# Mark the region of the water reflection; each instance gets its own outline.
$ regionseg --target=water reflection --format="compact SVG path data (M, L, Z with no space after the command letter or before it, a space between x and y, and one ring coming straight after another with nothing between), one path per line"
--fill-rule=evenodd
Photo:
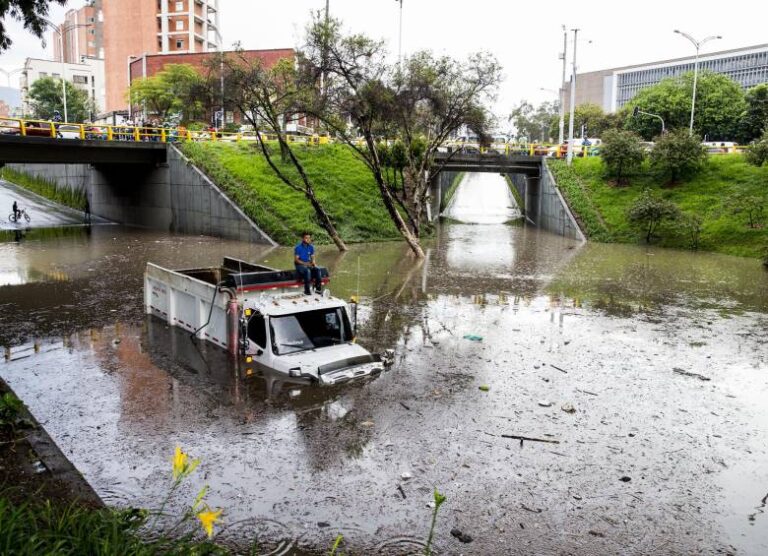
M396 363L392 370L368 382L332 389L295 386L273 376L249 376L223 352L142 314L141 278L146 260L182 267L216 263L223 253L274 266L290 265L291 252L217 240L114 229L107 233L1 245L3 269L18 269L19 283L0 287L0 331L7 358L0 371L94 488L110 503L155 506L168 485L168 457L178 443L205 462L188 489L191 496L205 482L211 486L210 504L226 507L230 538L257 534L263 546L326 548L339 530L350 540L350 553L377 553L380 547L412 544L428 525L431 491L436 485L450 497L437 533L447 553L613 553L619 545L634 553L651 553L658 544L675 553L711 553L732 545L749 554L768 548L765 530L749 521L760 501L748 499L761 483L768 451L767 379L768 277L753 260L616 245L585 245L523 227L453 224L442 226L421 263L400 243L353 246L344 256L322 247L319 258L332 268L332 292L343 297L359 292L362 298L360 341L370 349L396 348ZM517 444L501 434L548 435L560 445ZM647 536L603 525L606 512L618 522L642 523ZM477 534L473 545L455 547L449 531L454 526ZM711 378L706 383L671 372L678 367ZM540 535L542 527L563 534ZM520 507L543 509L534 515ZM52 268L67 276L57 281ZM568 402L576 413L560 410Z
M449 204L444 211L444 215L454 220L466 223L485 224L501 224L519 218L521 214L504 178L498 174L486 173L467 173L458 186Z

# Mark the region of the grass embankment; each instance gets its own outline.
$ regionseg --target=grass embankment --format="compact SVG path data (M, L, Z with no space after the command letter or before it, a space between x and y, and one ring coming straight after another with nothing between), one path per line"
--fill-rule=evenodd
M180 145L182 151L239 205L268 235L281 244L288 245L296 242L301 231L308 230L313 233L316 243L330 243L330 238L317 222L314 211L303 194L288 187L276 176L255 144L185 143ZM392 223L381 201L377 187L369 170L348 147L336 144L318 147L297 146L295 150L315 188L317 196L332 219L344 241L352 243L401 239ZM297 175L291 165L281 163L279 153L275 152L274 159L281 170L292 176Z
M79 210L84 210L86 198L85 190L83 188L75 189L59 186L52 181L42 177L17 171L7 167L3 167L0 171L0 177L5 180L37 194L45 198L63 205Z
M728 206L728 197L741 193L765 198L768 193L768 167L758 168L747 163L740 154L728 155L710 156L705 167L696 177L672 187L665 187L652 174L646 163L641 173L630 178L630 185L617 187L606 178L602 160L598 158L575 159L571 169L562 161L551 161L549 165L560 188L589 238L598 241L632 243L642 241L641 235L629 225L626 215L628 209L646 187L660 196L677 204L683 212L701 216L703 220L699 249L741 256L763 257L768 243L768 229L764 226L750 228L745 214L734 214ZM659 231L658 244L667 247L690 248L690 237L678 230L679 226L671 224Z

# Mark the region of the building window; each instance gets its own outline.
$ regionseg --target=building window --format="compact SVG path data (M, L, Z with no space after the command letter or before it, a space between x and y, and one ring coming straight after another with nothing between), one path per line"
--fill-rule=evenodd
M47 77L47 72L41 72L40 71L39 76L42 78Z
M184 24L183 20L176 20L175 23L175 27L177 31L180 31L184 29Z
M88 76L78 75L74 75L72 79L73 83L80 84L87 84L88 82Z
M51 75L52 77L57 79L61 78L61 75L57 73L52 73Z
M175 11L183 11L184 7L183 1L176 1L175 4Z
M179 49L183 49L184 45L184 41L182 40L177 40L176 43L176 48Z

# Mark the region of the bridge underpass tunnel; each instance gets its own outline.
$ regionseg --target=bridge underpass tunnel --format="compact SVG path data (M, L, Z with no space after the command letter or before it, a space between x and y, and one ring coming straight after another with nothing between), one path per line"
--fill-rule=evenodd
M461 181L449 201L442 215L456 221L471 224L501 224L519 220L522 216L522 212L515 200L504 177L495 173L465 173Z
M509 185L504 177L496 173L465 173L462 179L449 199L442 215L447 221L442 233L448 244L446 255L448 267L459 272L486 273L495 274L506 273L514 263L516 246L519 241L516 237L521 228L512 224L522 221L522 212L511 192Z

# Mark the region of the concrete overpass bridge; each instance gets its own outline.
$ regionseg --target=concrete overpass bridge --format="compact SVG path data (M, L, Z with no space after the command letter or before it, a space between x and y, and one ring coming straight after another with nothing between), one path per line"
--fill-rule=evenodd
M459 172L480 172L497 173L507 177L518 194L517 198L522 201L521 210L528 223L566 237L581 240L586 239L566 202L561 194L549 169L545 157L516 154L445 152L436 154L435 161L432 194L431 212L435 218L442 213L450 200L448 196L453 177Z
M274 245L275 243L205 175L197 168L171 143L156 141L108 141L97 139L85 139L0 135L0 166L45 179L60 187L85 191L92 214L122 224L189 234L201 234Z

